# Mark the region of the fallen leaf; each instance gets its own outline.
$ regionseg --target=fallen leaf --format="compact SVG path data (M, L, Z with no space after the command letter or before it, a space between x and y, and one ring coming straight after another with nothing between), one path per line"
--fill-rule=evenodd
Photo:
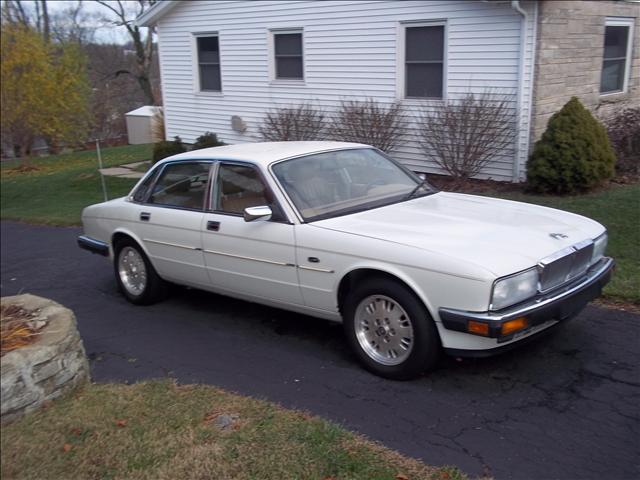
M116 421L116 425L119 427L125 427L127 424L127 420L121 419Z
M409 477L401 473L398 473L395 478L397 479L395 480L409 480Z
M67 443L66 442L63 446L63 450L66 454L68 452L72 449L72 445Z
M219 411L215 411L207 414L204 418L204 423L209 423L219 416L220 414L220 412Z
M77 436L81 435L82 431L82 429L78 428L73 428L70 432Z
M303 412L298 412L298 415L300 419L304 421L308 421L313 419L313 416L307 412Z

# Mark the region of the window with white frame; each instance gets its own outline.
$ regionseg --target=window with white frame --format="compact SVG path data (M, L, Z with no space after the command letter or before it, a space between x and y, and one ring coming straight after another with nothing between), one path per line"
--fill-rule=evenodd
M197 55L198 64L199 86L199 91L212 91L217 92L221 91L220 55L219 48L219 39L217 35L202 35L196 37Z
M631 47L633 19L607 19L605 26L603 61L601 76L600 93L605 94L622 92L626 91L631 59Z
M445 48L445 25L441 23L404 25L404 96L408 98L430 98L439 99L443 98L444 82Z
M273 71L273 79L301 80L304 78L303 57L303 36L301 30L289 30L285 31L272 31L274 72Z

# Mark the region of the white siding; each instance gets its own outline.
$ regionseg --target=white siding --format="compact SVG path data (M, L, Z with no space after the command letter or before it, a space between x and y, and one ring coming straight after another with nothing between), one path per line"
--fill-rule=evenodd
M391 102L397 99L397 43L400 22L442 20L447 22L447 60L445 96L452 98L470 91L479 92L486 88L497 88L518 93L521 16L509 7L509 2L427 1L291 1L227 2L200 1L180 3L159 21L158 27L163 96L168 137L179 135L188 143L206 131L216 132L227 144L259 140L258 128L266 112L274 107L309 101L330 111L343 99L373 98L382 102ZM276 28L303 28L305 78L303 82L269 81L268 30ZM192 41L193 33L215 32L219 35L222 85L222 93L195 92L196 59ZM437 165L425 161L411 133L405 144L391 154L415 170L439 173ZM515 149L492 163L485 176L505 180L513 179ZM431 102L427 100L404 100L408 114L414 116ZM242 134L231 130L232 115L240 115L249 128ZM534 44L531 19L526 54L531 56ZM526 154L526 135L519 138L518 149ZM523 166L527 156L521 154L519 161ZM531 88L531 82L527 80L525 90ZM523 110L521 114L525 120L528 114ZM524 74L530 75L530 65Z

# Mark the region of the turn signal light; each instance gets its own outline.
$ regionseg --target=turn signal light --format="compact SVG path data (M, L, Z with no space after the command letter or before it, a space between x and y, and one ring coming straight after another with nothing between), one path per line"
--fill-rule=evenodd
M489 324L476 321L469 320L467 326L468 332L479 335L488 336L489 334Z
M520 317L503 323L501 329L501 335L508 335L515 332L519 331L527 327L528 325L527 319L524 317Z

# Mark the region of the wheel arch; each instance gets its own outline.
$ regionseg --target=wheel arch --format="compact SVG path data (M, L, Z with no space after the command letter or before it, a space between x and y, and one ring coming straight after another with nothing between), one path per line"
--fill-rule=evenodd
M336 291L338 308L342 312L344 302L349 292L353 290L359 281L374 277L384 278L399 283L409 289L422 302L434 321L438 318L434 313L433 307L424 293L411 278L402 272L392 268L377 266L356 266L344 274L340 280Z
M142 249L144 253L147 257L150 263L152 261L148 251L146 247L140 238L132 232L125 229L120 228L115 230L111 237L111 246L112 254L115 258L115 246L118 241L125 238L128 238L132 240Z

